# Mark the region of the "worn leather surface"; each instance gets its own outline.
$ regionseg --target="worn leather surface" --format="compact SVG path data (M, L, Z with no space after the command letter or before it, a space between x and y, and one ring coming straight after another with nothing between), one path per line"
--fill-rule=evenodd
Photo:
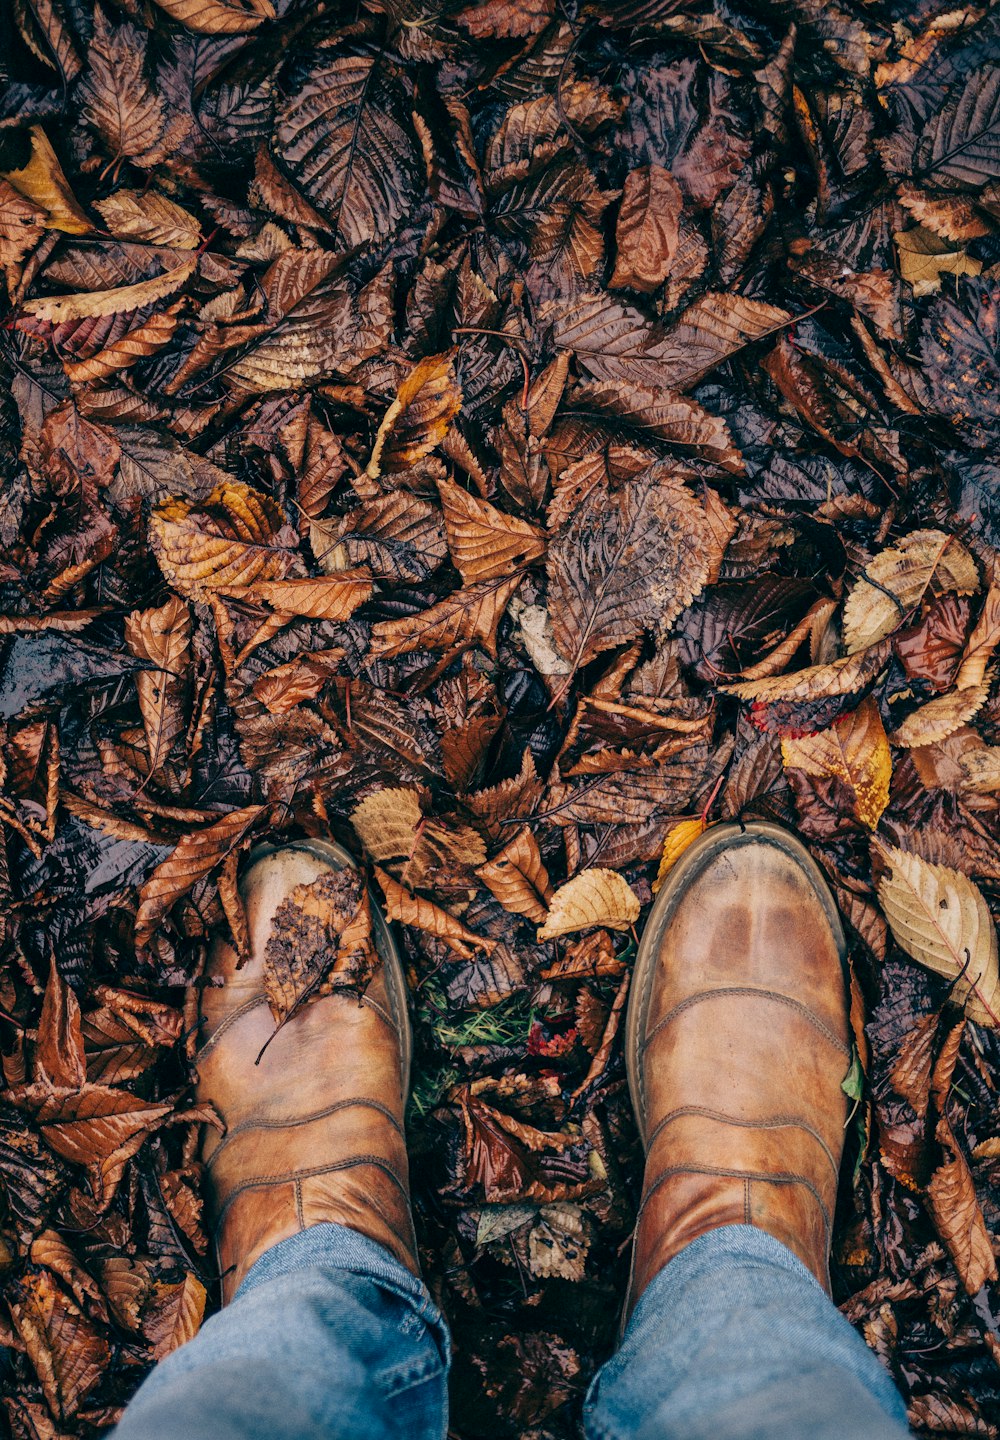
M750 1223L768 1231L797 1254L828 1290L830 1233L848 1107L841 1085L850 1061L847 997L837 937L812 879L791 853L766 839L742 839L711 856L684 884L644 979L648 986L632 1057L638 1118L647 1153L643 1197L635 1241L630 1307L653 1277L682 1247L706 1231L725 1224Z
M263 990L263 957L275 910L297 885L314 881L331 868L327 858L291 844L254 860L241 881L251 936L251 958L239 971L232 946L218 941L206 967L209 980L201 999L201 1047L197 1059L199 1100L212 1102L226 1126L224 1135L208 1130L203 1147L208 1192L214 1209L223 1297L228 1302L251 1265L273 1244L321 1221L339 1222L383 1244L416 1274L416 1249L409 1203L407 1155L403 1131L405 1002L382 964L360 1003L356 994L342 992L311 1002L287 1021L255 1065L256 1058L275 1027Z

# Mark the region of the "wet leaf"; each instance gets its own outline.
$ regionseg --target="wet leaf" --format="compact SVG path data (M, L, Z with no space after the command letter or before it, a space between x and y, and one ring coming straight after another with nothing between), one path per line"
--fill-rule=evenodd
M889 745L877 706L871 699L865 699L858 708L828 729L811 736L782 740L782 757L786 768L800 769L811 775L832 775L843 781L853 793L855 814L869 829L875 829L888 803L892 767Z

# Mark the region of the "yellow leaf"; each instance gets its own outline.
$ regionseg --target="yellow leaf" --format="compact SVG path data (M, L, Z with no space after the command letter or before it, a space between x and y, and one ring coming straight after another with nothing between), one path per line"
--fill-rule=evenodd
M707 823L703 816L681 820L671 827L665 838L657 875L652 885L654 895L658 892L666 877L689 846L707 830Z
M935 595L950 591L970 595L979 589L979 577L974 560L965 547L952 537L938 530L921 530L913 532L871 559L849 594L843 612L843 632L845 648L852 654L867 647L886 636L902 624L908 611L920 602L929 587Z
M545 923L538 931L539 941L590 928L599 927L617 930L628 930L638 917L641 909L638 898L623 877L615 871L594 867L582 871L555 891Z
M21 168L0 173L23 197L46 213L46 227L71 234L85 234L93 229L90 222L77 202L46 134L41 126L33 125L29 132L31 151L29 159Z
M870 828L875 828L888 803L892 769L890 748L877 706L873 699L867 697L856 710L813 736L782 739L782 759L786 768L800 769L813 776L836 776L854 793L854 810L857 818Z
M878 844L878 852L890 868L878 883L878 898L897 943L916 961L952 982L951 998L977 1023L995 1028L1000 1027L1000 978L996 929L980 889L962 873L941 865L930 864L918 856L892 846Z
M909 230L896 232L894 236L898 253L900 273L903 279L912 285L914 297L924 296L940 290L942 274L978 276L982 269L982 263L968 256L965 250L958 248L922 226Z

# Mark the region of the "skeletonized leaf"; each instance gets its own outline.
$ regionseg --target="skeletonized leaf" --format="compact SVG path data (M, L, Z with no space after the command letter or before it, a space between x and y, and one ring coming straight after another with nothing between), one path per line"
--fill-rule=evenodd
M782 758L786 768L796 768L815 776L834 776L843 781L853 794L855 814L869 828L874 829L888 803L892 766L889 745L876 702L867 697L856 710L838 720L830 727L814 735L782 739Z
M411 466L427 455L441 443L462 404L462 395L456 379L451 354L427 357L418 362L400 386L396 397L380 424L366 474L373 479L378 477L383 469L391 471Z
M632 171L626 177L616 231L617 257L610 283L612 287L628 287L647 293L654 291L668 276L678 238L678 224L683 205L681 189L668 170L652 163Z
M384 896L387 918L425 931L437 937L463 959L470 959L478 951L492 951L494 942L476 934L463 925L461 921L426 898L412 894L377 865L374 872Z
M913 531L872 559L853 587L844 606L843 619L844 645L850 654L861 650L883 638L902 624L908 612L919 603L929 588L936 594L952 591L962 594L973 594L979 587L979 577L972 556L955 538L937 530Z
M138 949L145 948L159 923L176 901L186 895L198 881L222 864L267 808L258 804L227 813L213 824L185 835L168 858L155 869L141 888L135 924L135 942Z
M952 982L951 998L977 1023L996 1028L1000 1025L1000 979L996 931L986 902L978 887L962 873L942 865L931 864L916 855L881 843L877 849L890 868L878 883L879 900L897 943L915 960Z
M438 486L441 498L448 545L453 563L467 585L498 578L524 567L545 553L545 538L540 529L521 519L508 515L486 501L470 494L451 481L441 480Z
M284 518L272 500L238 481L228 480L218 485L202 503L174 497L155 508L150 518L150 540L158 562L168 582L186 598L204 600L215 590L283 580L294 563L294 555L275 542Z
M639 917L641 907L638 898L623 877L615 871L594 867L582 871L555 891L545 922L538 931L539 941L594 927L616 930L628 930Z

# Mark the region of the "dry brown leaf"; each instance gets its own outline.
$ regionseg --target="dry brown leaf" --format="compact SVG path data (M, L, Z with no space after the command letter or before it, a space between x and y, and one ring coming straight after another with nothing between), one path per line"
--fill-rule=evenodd
M296 562L292 553L276 542L283 518L273 501L240 482L229 480L216 487L204 502L194 502L179 498L167 500L155 509L150 518L150 541L166 580L186 598L204 600L215 590L236 588L283 579Z
M480 866L476 873L503 907L512 913L522 915L538 924L545 920L548 903L552 895L552 887L535 838L529 827L525 826L520 828L501 850L484 865Z
M143 1314L142 1327L156 1360L162 1360L174 1350L194 1337L201 1325L207 1300L207 1292L196 1276L188 1272L181 1283L156 1282Z
M157 926L176 901L185 896L198 881L220 866L265 812L266 806L253 805L227 813L213 824L185 835L168 858L155 869L141 888L135 924L135 944L140 951L147 946Z
M451 481L441 480L438 485L441 498L448 545L452 560L467 585L507 576L544 556L546 545L544 534L538 527L501 511L486 501L472 495Z
M462 395L455 376L452 353L448 353L420 360L400 386L395 399L381 422L366 474L374 480L385 470L393 471L414 465L442 442L462 404Z
M990 1236L977 1198L974 1181L967 1161L960 1149L947 1118L941 1114L934 1134L947 1158L934 1172L927 1187L927 1201L934 1222L951 1255L968 1295L976 1295L987 1281L997 1281L998 1273Z
M659 165L651 164L631 171L626 177L616 231L617 253L615 268L609 283L612 288L629 287L645 293L655 291L669 275L678 239L678 225L683 206L683 198L680 188L669 171Z
M25 1274L14 1285L9 1298L11 1318L37 1375L47 1402L54 1415L62 1422L71 1419L105 1373L111 1354L107 1340L101 1336L75 1303L68 1298L46 1271Z
M412 894L376 865L375 875L383 892L388 918L424 931L437 937L463 959L470 959L478 951L492 951L496 943L470 931L455 917L429 900Z
M242 600L255 604L265 604L281 614L335 622L345 621L372 596L372 582L365 573L344 571L330 577L275 580L263 579L246 586L218 586L219 591L228 598Z
M813 776L834 776L843 782L853 794L855 815L870 829L875 829L888 803L892 768L891 753L877 704L872 698L866 698L856 710L838 720L829 728L810 736L781 739L782 757L785 767L800 769Z
M913 296L920 297L937 292L941 287L942 276L948 274L959 276L981 274L982 262L969 256L963 248L957 248L922 225L910 230L896 232L894 236L899 260L899 269L903 279L913 286Z
M1000 978L997 937L986 901L977 886L960 872L941 865L930 864L918 856L878 842L877 852L889 868L878 884L878 898L897 943L916 961L952 982L951 998L977 1023L995 1028L1000 1027Z
M843 632L845 648L852 654L866 648L898 628L927 592L938 594L953 591L961 595L974 593L979 587L979 574L967 549L952 537L939 530L918 530L904 537L893 546L882 551L869 562L848 596L843 613Z
M988 592L981 613L967 642L965 651L955 679L956 686L961 689L974 687L983 682L988 664L1000 640L1000 585L992 584Z
M278 1028L305 1005L339 989L351 988L363 993L379 963L373 939L370 899L360 871L352 867L328 871L312 882L297 886L276 910L264 953L264 984L269 1006Z
M910 714L889 737L894 745L905 748L926 747L944 740L974 717L987 700L993 677L988 675L981 683L953 690L945 695L936 697Z
M120 238L140 240L148 244L168 246L179 249L197 249L201 238L201 228L197 219L175 202L153 190L140 191L121 189L94 203L111 233Z
M539 942L592 927L616 930L628 930L639 917L641 907L638 898L623 877L615 871L594 867L582 871L555 891L545 923L538 931Z
M187 688L186 675L190 659L191 617L187 606L177 596L172 596L158 609L133 612L125 621L125 640L132 654L156 667L138 672L136 682L149 759L149 774L153 775L165 761L175 740L186 730L187 718L184 701Z
M464 587L427 609L411 616L380 622L373 626L370 654L374 657L389 658L410 653L418 649L446 649L466 646L477 640L490 655L495 655L497 629L509 602L522 581L524 575L518 574Z
M889 656L888 645L876 644L867 649L824 664L813 665L787 675L766 677L757 680L720 686L720 690L746 700L769 702L779 700L794 702L853 695L870 683L884 666Z

